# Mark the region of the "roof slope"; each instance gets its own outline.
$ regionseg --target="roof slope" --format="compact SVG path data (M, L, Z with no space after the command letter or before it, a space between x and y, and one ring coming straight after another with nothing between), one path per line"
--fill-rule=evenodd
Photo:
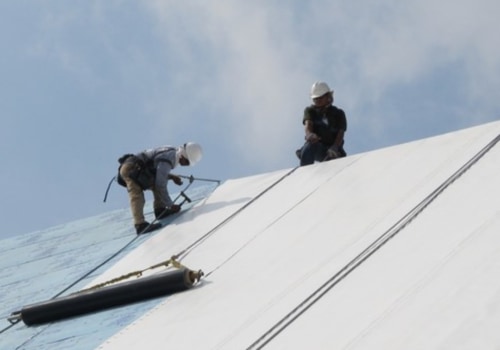
M89 329L99 334L98 328L110 327L114 333L99 336L103 341L99 349L149 348L204 349L301 349L305 348L352 349L443 349L492 349L500 347L500 337L496 331L500 323L500 239L496 233L500 231L500 185L497 179L500 161L500 121L477 127L357 155L334 161L228 181L216 189L212 194L158 233L145 238L86 282L91 285L167 260L174 254L179 256L183 265L205 271L206 277L192 290L157 300L34 328L17 325L5 334L19 333L25 342L21 349L35 349L37 344L71 344L73 349L93 348L87 339L97 337L88 333L72 343L66 340ZM28 295L22 301L33 302ZM42 327L42 335L35 334Z

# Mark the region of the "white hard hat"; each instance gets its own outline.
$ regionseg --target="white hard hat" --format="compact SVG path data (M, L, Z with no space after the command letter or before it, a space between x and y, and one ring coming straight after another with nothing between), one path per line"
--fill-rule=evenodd
M321 82L320 81L316 82L312 85L310 95L312 99L323 96L324 95L327 93L332 92L329 87L325 82Z
M189 142L183 145L183 154L189 161L190 165L193 165L197 163L202 157L202 150L201 146L197 143L193 142Z

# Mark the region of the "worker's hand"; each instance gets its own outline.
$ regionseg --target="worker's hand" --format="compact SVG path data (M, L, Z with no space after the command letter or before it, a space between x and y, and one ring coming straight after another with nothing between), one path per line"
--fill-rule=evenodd
M327 151L326 156L324 160L325 161L332 160L340 157L341 155L337 147L330 147Z
M171 174L169 175L171 180L177 185L179 185L179 186L183 184L183 183L182 179L179 176Z
M305 136L305 140L310 143L315 143L319 141L320 141L320 137L316 134L314 133L310 133Z
M181 208L181 206L176 204L172 204L168 209L169 209L169 213L172 214L179 212Z

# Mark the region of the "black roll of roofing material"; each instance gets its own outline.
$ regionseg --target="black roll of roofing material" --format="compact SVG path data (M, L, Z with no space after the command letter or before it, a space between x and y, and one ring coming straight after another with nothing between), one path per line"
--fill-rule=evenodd
M191 287L200 276L199 273L186 269L180 269L140 278L133 281L125 282L115 285L108 286L93 290L89 290L50 300L26 306L11 317L20 317L27 326L43 324L107 309L149 299L167 295L186 290Z

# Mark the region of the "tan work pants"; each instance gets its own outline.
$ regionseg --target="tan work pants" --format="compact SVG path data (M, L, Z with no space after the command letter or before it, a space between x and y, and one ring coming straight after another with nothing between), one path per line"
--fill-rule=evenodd
M129 175L136 165L132 162L125 162L121 167L120 171L120 175L126 183L129 196L130 206L131 211L135 225L140 224L145 222L144 212L145 198L144 193L142 189L135 181L131 179Z

